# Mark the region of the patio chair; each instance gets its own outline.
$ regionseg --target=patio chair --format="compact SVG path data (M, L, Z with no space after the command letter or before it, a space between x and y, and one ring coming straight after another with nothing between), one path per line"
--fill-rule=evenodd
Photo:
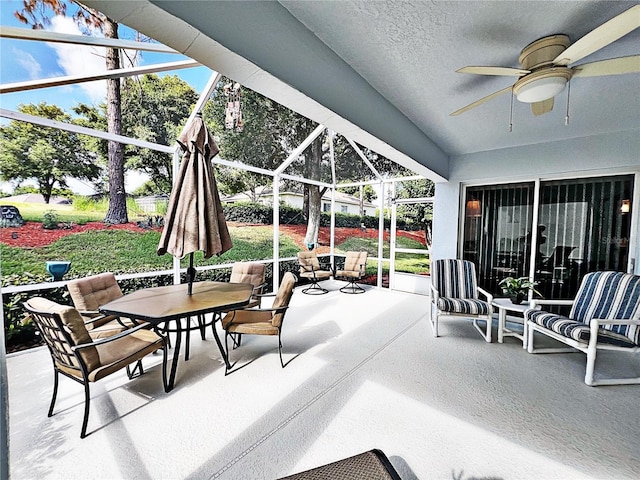
M472 318L474 327L487 342L491 342L493 309L491 304L494 297L477 285L475 265L471 262L466 260L447 259L435 260L431 263L431 324L434 337L438 337L438 324L440 315L446 315L454 317ZM477 320L483 318L486 322L486 331L483 332ZM480 300L478 295L479 293L486 297L486 301Z
M225 347L227 359L229 355L228 338L231 334L236 334L237 338L233 340L234 348L239 347L244 334L255 335L265 335L278 336L278 348L281 366L285 367L282 356L282 348L281 335L284 318L290 302L297 279L293 273L287 271L283 278L271 308L255 308L235 310L226 314L222 319L222 326L225 331ZM230 367L226 367L225 374L230 373Z
M233 264L230 278L230 282L237 283L251 283L254 287L250 303L245 308L260 306L261 302L261 297L266 286L265 279L265 264L254 262L237 262Z
M144 374L141 359L147 355L158 350L163 351L162 373L165 392L167 391L166 360L166 339L145 328L145 323L105 338L94 339L89 335L79 311L72 307L61 305L40 297L35 297L25 302L25 306L48 347L54 367L54 386L48 416L52 417L58 390L58 373L84 385L85 403L84 414L80 437L85 438L90 406L90 395L89 384L125 368L129 379ZM131 370L130 365L135 363L137 365Z
M365 452L305 471L281 478L280 480L401 480L401 478L383 451L378 449L373 449Z
M346 253L343 269L336 270L334 277L336 279L348 282L347 285L340 288L340 292L351 294L365 293L365 289L360 286L356 282L364 277L366 273L367 253L366 251L350 251Z
M99 307L122 296L122 292L113 273L108 272L100 274L72 280L67 283L67 288L74 305L85 321L85 326L92 338L103 338L123 331L134 326L132 320L100 314Z
M305 278L311 282L310 286L302 290L302 293L309 294L324 294L328 293L328 290L321 287L318 283L320 281L329 279L332 275L331 271L322 269L316 253L312 251L303 251L297 253L299 266L300 267L299 274L301 278Z
M585 382L589 386L605 385L640 384L640 378L612 378L595 380L594 375L597 352L603 350L634 352L640 351L640 276L618 272L601 272L589 272L583 279L574 300L533 300L530 309L525 312L526 325L529 329L527 349L529 353L556 353L581 351L587 355ZM570 347L534 349L534 332L538 332ZM539 305L568 305L572 306L568 317L542 310L533 310Z

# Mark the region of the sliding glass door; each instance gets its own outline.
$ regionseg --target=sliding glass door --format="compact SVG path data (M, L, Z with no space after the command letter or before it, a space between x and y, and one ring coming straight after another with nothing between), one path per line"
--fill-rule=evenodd
M469 187L466 191L463 242L462 248L463 258L475 261L478 271L480 285L494 293L501 293L497 283L506 276L529 276L533 264L535 281L540 282L538 290L547 298L573 298L583 276L589 271L602 270L626 271L628 263L628 250L631 222L631 211L634 175L617 176L540 182L538 204L534 205L535 184L531 182L515 184ZM534 225L534 209L537 209L537 221Z

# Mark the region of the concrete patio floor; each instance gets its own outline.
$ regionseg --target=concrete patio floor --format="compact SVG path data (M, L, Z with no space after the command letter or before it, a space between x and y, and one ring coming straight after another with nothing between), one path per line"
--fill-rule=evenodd
M46 348L8 355L10 426L10 471L12 479L213 479L274 479L377 447L384 451L403 479L505 479L640 478L640 410L638 406L640 386L588 387L583 383L585 358L582 354L528 355L514 337L502 344L483 342L468 320L442 320L439 339L433 338L428 325L428 297L370 287L362 295L345 295L337 291L342 282L328 281L329 295L307 296L296 289L283 333L285 369L280 368L275 337L244 337L242 347L230 354L238 370L225 378L223 364L210 331L205 342L192 333L190 361L180 360L175 389L166 395L161 387L160 355L147 357L145 375L128 382L124 371L92 386L92 400L87 439L79 439L83 405L82 386L62 377L54 417L46 416L52 388L52 369ZM595 372L640 375L639 356L603 355Z

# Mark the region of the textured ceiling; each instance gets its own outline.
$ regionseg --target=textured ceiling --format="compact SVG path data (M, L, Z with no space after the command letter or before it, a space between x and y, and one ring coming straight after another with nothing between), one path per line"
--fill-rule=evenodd
M449 113L513 83L513 78L458 74L454 70L467 65L489 65L519 67L518 58L521 49L534 40L547 35L565 33L574 41L611 18L632 7L638 2L542 2L538 1L460 2L435 1L327 2L281 0L281 4L353 68L381 94L389 100L449 155L469 153L640 128L640 74L575 79L571 82L570 101L570 125L564 125L568 97L564 93L557 96L553 112L534 118L527 104L514 102L513 131L508 131L511 96L505 94L459 116L450 117ZM602 59L640 54L640 28L576 64Z

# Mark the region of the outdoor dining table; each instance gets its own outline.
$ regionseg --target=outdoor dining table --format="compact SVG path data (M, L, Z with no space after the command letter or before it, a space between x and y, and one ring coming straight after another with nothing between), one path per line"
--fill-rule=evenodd
M193 283L193 290L190 296L187 292L188 284L181 284L141 289L116 299L101 306L99 310L105 314L128 318L134 321L145 321L157 326L166 322L176 321L176 339L167 390L173 390L175 378L183 331L189 332L188 327L183 329L181 319L213 313L213 324L222 312L246 306L250 302L253 286L248 283L240 283L205 281ZM217 344L225 364L229 367L228 359L214 325L212 329Z

